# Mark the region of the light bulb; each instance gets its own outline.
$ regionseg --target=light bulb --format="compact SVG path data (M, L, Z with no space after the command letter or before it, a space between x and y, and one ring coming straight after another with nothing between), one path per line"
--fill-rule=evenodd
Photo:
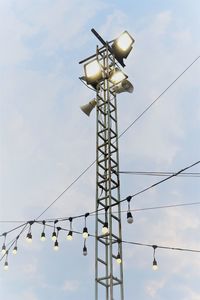
M12 255L16 255L17 253L17 247L16 245L13 249L12 253L14 254Z
M26 241L29 243L32 243L32 234L30 233L28 233L26 237Z
M102 233L104 234L108 234L109 232L108 226L108 222L105 222L102 229Z
M122 261L119 251L118 254L116 258L117 263L120 264L122 263Z
M5 242L2 247L1 253L3 254L1 255L5 255L6 251L6 247Z
M8 264L7 260L4 264L4 270L7 271L8 269Z
M45 232L42 232L41 234L41 238L40 236L41 241L45 241L46 239Z
M152 269L153 269L155 272L158 268L157 262L154 257Z
M72 240L73 238L73 232L71 231L70 230L67 236L67 240Z
M83 255L86 256L87 256L88 252L87 254L87 247L85 245L83 248Z
M55 230L52 234L52 241L56 241L57 237Z
M127 222L130 224L134 223L133 222L133 217L130 211L128 211L127 214Z
M59 245L57 239L54 244L54 250L57 251L59 250Z
M117 46L123 51L127 51L130 48L134 41L132 37L129 35L127 31L126 31L120 35L116 41Z
M87 227L84 227L83 230L83 234L82 234L84 239L88 238L88 231Z

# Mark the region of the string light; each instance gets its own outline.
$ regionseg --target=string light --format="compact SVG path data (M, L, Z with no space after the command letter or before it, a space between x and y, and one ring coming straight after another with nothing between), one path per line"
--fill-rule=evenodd
M102 233L105 235L109 233L108 223L107 212L107 211L109 207L106 207L105 210L105 221L102 228Z
M16 255L18 250L17 243L17 242L19 238L19 236L16 237L15 245L12 252L14 256L15 255Z
M88 252L87 251L86 243L86 239L84 239L84 243L83 252L83 256L87 256Z
M87 239L88 237L88 230L86 224L86 220L89 215L89 213L86 213L85 216L85 225L83 229L83 234L82 234L84 239Z
M30 221L29 224L29 230L26 237L26 241L29 243L32 243L32 239L31 226L33 225L34 221Z
M2 250L1 251L2 255L5 255L6 253L6 239L7 233L3 233L4 239L3 245L2 246Z
M55 226L58 221L59 220L55 220L54 223L54 230L52 234L52 241L54 241L54 243L57 239L56 231L55 230Z
M69 231L67 236L67 240L72 240L73 239L73 235L72 224L73 218L71 217L69 218L70 226L70 231Z
M59 250L59 244L57 239L54 244L54 250L57 251Z
M117 263L120 264L122 263L122 261L120 253L118 252L116 259Z
M158 268L158 265L156 260L155 257L155 252L157 248L157 246L155 245L151 246L153 247L153 263L152 268L155 272Z
M9 267L8 264L8 251L6 251L6 257L4 265L4 270L7 271Z
M129 196L125 199L127 199L128 205L127 218L127 222L130 224L134 223L133 222L133 217L131 212L130 203L130 202L132 198L133 197Z
M41 241L45 241L46 240L45 231L45 227L46 221L43 220L42 225L43 223L43 230L41 234L41 238L40 236Z

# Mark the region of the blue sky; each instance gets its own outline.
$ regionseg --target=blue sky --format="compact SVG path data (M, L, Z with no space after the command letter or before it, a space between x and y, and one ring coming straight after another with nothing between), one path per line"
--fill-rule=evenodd
M92 91L86 88L78 79L84 72L78 61L94 53L97 41L90 31L93 27L107 40L112 40L125 30L129 31L136 41L134 48L127 59L125 71L134 85L135 89L133 94L122 94L118 97L119 131L121 132L178 76L200 53L199 29L200 25L199 13L200 7L199 1L140 1L112 1L26 0L15 1L1 0L0 5L0 103L1 141L0 160L1 164L0 181L1 220L28 220L36 218L95 158L95 113L88 119L81 111L79 107L90 100L95 96ZM169 90L120 140L120 169L134 171L177 171L199 159L200 145L199 137L200 123L200 66L198 60ZM0 269L0 295L7 300L72 299L94 299L94 240L88 239L88 257L82 257L82 239L78 236L70 243L61 232L60 239L60 250L56 254L52 249L51 230L47 231L49 238L44 244L39 241L41 228L35 225L33 229L33 245L27 245L23 236L19 243L19 254L15 257L9 256L9 273ZM199 254L185 253L161 250L156 251L159 268L157 272L152 272L152 250L124 244L124 277L125 299L130 300L134 297L141 300L152 299L156 300L165 299L199 300L200 291L199 282L200 271ZM199 220L200 208L196 206L134 213L134 224L128 225L123 213L123 237L127 240L155 244L200 249ZM198 178L176 178L134 199L132 208L138 208L198 201L200 196ZM45 213L44 218L75 215L95 208L95 168L93 167L53 206ZM122 198L134 193L155 182L156 178L121 175L121 194ZM1 232L7 231L15 225L0 223ZM90 217L88 227L94 232L94 218ZM77 230L82 228L81 221L73 225ZM200 172L200 167L196 166L190 172ZM11 239L16 235L10 235Z

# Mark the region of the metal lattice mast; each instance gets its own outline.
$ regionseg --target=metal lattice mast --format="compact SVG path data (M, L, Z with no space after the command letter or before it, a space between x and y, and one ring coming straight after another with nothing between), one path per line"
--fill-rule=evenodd
M115 68L115 57L108 51L108 47L105 47L103 51L97 51L97 60L102 61L104 72L104 80L100 82L97 91L97 116L96 120L97 120L96 168L96 210L104 209L105 215L99 214L96 215L96 236L95 267L96 284L95 285L95 299L98 300L102 299L111 300L124 300L123 287L123 268L122 263L118 265L116 262L117 255L119 254L122 260L122 249L120 241L122 240L120 204L120 195L119 166L118 131L117 115L116 94L112 90L112 83L108 80L108 75L110 71L110 67ZM102 234L102 228L105 223L108 223L108 234ZM118 211L118 215L112 213L113 209Z
M119 161L118 134L117 109L116 94L124 92L133 93L133 85L127 80L128 76L121 71L117 61L123 68L125 65L122 59L126 59L132 49L134 40L126 30L115 40L107 42L92 28L92 32L103 45L103 47L97 49L95 54L79 62L80 64L84 63L85 76L80 77L80 80L91 89L96 91L96 98L92 100L87 104L81 106L82 111L88 116L96 105L96 198L96 225L95 248L95 300L124 300L123 281L122 238L121 221L120 198Z

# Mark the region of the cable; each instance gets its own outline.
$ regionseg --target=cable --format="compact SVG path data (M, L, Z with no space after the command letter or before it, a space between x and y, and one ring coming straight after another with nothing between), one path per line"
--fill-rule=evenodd
M132 175L140 175L155 176L157 177L162 176L166 176L174 174L174 172L156 172L134 171L119 171L119 174ZM181 176L178 177L200 177L200 173L185 173L185 172L179 175Z
M174 173L166 178L159 181L151 185L144 189L139 191L134 194L123 199L118 202L111 205L110 207L113 207L125 201L127 201L127 198L131 197L132 198L137 196L143 193L168 180L179 175L183 172L191 168L200 163L200 161L198 161L182 169L175 173ZM102 208L91 212L89 212L89 215L93 215L104 210L104 208ZM64 217L62 218L56 218L56 220L61 221L66 221L70 219L71 217ZM73 216L73 219L82 218L80 217L85 217L85 212L84 214L80 214L75 216ZM55 221L55 217L54 219L48 219L45 221L49 222L53 222ZM22 225L21 225L16 228L12 229L10 232L15 230L19 227L24 226ZM152 209L150 208L142 209L140 210L143 210ZM182 206L187 205L191 205L189 204L182 204ZM42 222L44 220L38 220L38 221L38 222ZM157 209L162 207L157 207L153 209ZM176 206L180 206L178 203ZM196 202L196 204L198 203L200 202ZM35 221L33 222L37 221L37 220L33 220ZM3 235L4 234L0 235L3 236ZM193 204L194 206L194 203ZM109 209L109 206L108 207Z
M163 94L165 94L168 89L187 71L200 57L199 55L198 57L179 75L160 95L141 113L118 137L119 140L137 121L157 102L160 98L161 98ZM83 171L82 172L60 195L37 217L36 220L40 218L51 206L57 202L60 197L70 188L95 164L96 160L95 160Z
M160 206L155 206L151 207L137 208L129 210L132 212L146 211L151 210L163 209L170 208L180 207L189 206L193 206L200 205L200 202L193 202L191 203L184 203L168 205ZM46 222L50 222L56 219L59 221L65 219L67 219L67 217L59 217L61 218L48 219L44 221ZM90 213L89 217L96 216L96 213ZM126 211L128 210L122 210L119 212L124 213L128 212ZM0 221L0 223L5 222L11 222L9 221ZM114 211L111 213L118 213L118 211ZM16 222L21 222L25 223L25 221L18 221ZM16 221L10 221L13 223ZM2 234L0 236L1 237L4 235ZM99 216L101 214L100 212ZM42 221L37 221L40 222ZM103 212L102 214L104 214ZM27 221L26 223L28 223Z

